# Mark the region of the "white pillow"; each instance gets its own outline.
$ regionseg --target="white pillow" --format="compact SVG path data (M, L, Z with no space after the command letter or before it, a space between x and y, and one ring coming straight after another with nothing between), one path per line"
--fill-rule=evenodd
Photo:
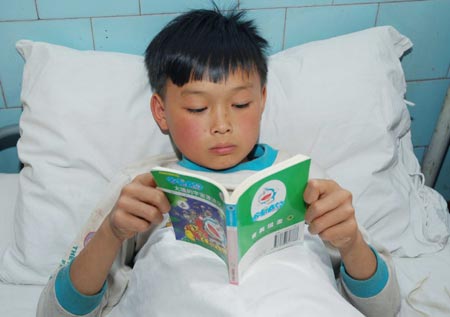
M22 98L25 108L20 122L22 133L18 147L20 159L26 164L20 175L20 191L16 207L15 242L5 252L0 262L0 279L17 283L45 283L105 189L108 181L117 170L131 162L148 155L171 151L169 139L161 134L151 117L148 107L150 93L142 57L123 54L91 51L79 51L45 43L21 41L16 45L26 61L24 72ZM302 45L277 54L269 60L268 100L262 126L261 140L290 151L309 154L345 187L352 191L359 221L391 250L411 255L439 248L416 230L422 225L420 221L409 226L411 195L417 196L415 187L398 153L399 139L409 131L409 116L403 101L405 82L399 58L411 45L409 40L390 27L380 27L327 40ZM404 247L405 241L414 241Z
M151 94L142 57L117 53L90 51L81 51L40 42L18 41L17 48L26 61L24 70L22 91L23 113L20 120L21 137L18 143L19 158L25 165L20 174L20 189L16 206L15 243L4 253L0 263L0 279L17 283L45 283L70 243L93 209L111 177L124 166L149 155L171 151L169 139L160 133L151 115L149 104Z
M399 58L412 46L410 40L391 27L378 27L325 40L298 46L279 53L271 58L269 77L268 101L263 126L270 128L262 132L262 139L291 151L309 154L316 163L324 168L330 177L352 192L358 222L368 230L376 240L398 256L416 256L420 254L434 252L443 248L449 236L448 217L443 198L434 191L416 180L420 177L420 167L413 153L410 135L410 117L403 98L406 91L406 84Z
M1 211L0 232L0 256L5 249L8 244L10 244L13 239L14 208L18 189L18 174L8 174L0 173L0 201Z
M406 91L406 84L399 58L412 46L411 41L391 27L378 27L325 40L298 46L279 53L271 58L269 78L268 101L263 125L270 128L262 132L262 139L286 149L309 154L316 163L324 168L330 177L352 192L358 223L366 228L376 240L396 255L413 257L420 254L434 252L443 248L449 236L448 217L443 198L436 192L416 180L420 175L420 167L412 151L410 135L410 117L403 98Z

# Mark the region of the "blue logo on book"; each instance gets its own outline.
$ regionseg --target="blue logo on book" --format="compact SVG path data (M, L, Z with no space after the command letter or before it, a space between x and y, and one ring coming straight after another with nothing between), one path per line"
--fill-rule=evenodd
M286 190L285 186L281 181L277 180L271 180L262 185L258 190L255 195L253 199L251 210L252 217L253 221L260 221L265 219L275 214L285 203L286 194Z
M183 187L199 191L201 191L203 190L203 186L200 184L196 182L188 180L186 180L182 178L169 176L166 179L168 182L174 185Z

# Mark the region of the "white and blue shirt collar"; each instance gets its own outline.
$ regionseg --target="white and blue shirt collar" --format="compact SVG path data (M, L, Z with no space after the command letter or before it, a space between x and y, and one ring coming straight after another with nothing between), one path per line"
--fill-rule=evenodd
M231 173L239 171L246 170L258 171L268 167L272 165L275 161L279 151L266 144L256 144L252 154L254 156L247 161L239 164L228 169L220 170L221 173ZM181 160L178 163L180 166L191 170L203 172L218 172L217 170L213 170L199 165L191 161L183 156Z

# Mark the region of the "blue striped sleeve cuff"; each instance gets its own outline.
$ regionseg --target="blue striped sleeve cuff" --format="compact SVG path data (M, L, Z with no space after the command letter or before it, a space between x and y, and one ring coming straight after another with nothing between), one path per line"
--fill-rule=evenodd
M98 307L102 299L107 287L107 283L106 281L99 293L91 296L84 295L77 291L73 285L70 276L70 270L72 262L61 269L58 273L56 277L55 284L55 289L56 297L60 305L68 312L74 315L80 316L85 315L91 312Z
M380 257L378 253L374 248L370 247L376 258L377 263L377 267L376 271L373 276L366 280L357 280L352 278L345 270L345 266L341 263L340 271L344 282L347 287L351 293L358 297L363 298L367 298L372 297L376 295L382 291L386 285L389 279L389 273L387 265L384 260Z

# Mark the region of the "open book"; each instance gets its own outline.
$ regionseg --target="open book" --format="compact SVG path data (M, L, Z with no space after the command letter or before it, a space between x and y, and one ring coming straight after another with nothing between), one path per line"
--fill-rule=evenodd
M170 216L175 233L176 239L194 243L204 247L216 253L228 265L229 281L233 284L238 284L240 275L260 256L303 240L304 218L306 206L303 200L303 193L308 182L310 163L310 159L303 155L297 155L284 161L271 166L252 175L246 179L230 194L225 187L212 179L192 173L161 167L156 167L151 171L159 188L164 191L171 205Z

